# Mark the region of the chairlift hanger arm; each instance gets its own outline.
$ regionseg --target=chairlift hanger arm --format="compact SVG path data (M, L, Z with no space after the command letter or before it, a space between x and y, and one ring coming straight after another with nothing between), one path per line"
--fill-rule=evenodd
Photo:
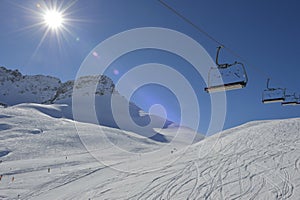
M218 46L217 48L216 61L215 61L217 66L219 67L217 68L227 68L233 65L237 64L237 62L231 63L233 64L224 63L220 64L219 61L219 57L220 51L223 47L224 49L224 46Z
M270 77L269 79L268 77L267 82L267 89L270 90L272 88L269 88Z
M267 83L266 90L269 91L274 91L279 89L281 88L270 88L269 83L270 85L270 78L267 79Z
M269 91L281 90L284 91L284 95L286 96L285 92L286 94L286 88L272 88L269 86L270 82L270 78L268 78L267 81L267 86L266 90Z

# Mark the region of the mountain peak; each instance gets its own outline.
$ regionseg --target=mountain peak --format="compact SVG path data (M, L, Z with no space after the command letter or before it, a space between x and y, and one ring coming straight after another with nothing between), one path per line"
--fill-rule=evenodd
M73 80L62 83L61 80L55 77L42 75L23 75L17 70L11 70L6 68L2 66L0 69L0 103L7 105L15 105L21 103L54 103L55 101L62 100L66 98L70 98L72 95L74 84L77 89L83 89L92 86L96 84L97 85L95 93L97 95L112 94L115 90L115 86L112 80L108 77L104 75L98 75L84 76L79 78L75 81Z

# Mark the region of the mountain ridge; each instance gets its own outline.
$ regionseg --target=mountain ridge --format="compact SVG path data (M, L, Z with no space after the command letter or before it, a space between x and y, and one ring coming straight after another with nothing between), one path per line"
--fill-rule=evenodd
M79 87L83 88L87 87L91 85L97 85L95 92L96 96L100 95L111 94L115 92L115 85L112 80L108 77L104 75L93 75L80 77L76 80L70 80L63 83L59 78L45 75L24 75L18 70L11 70L1 66L0 69L0 103L4 105L14 105L22 103L36 103L49 104L54 103L59 100L62 100L67 98L71 98L74 85L78 88Z

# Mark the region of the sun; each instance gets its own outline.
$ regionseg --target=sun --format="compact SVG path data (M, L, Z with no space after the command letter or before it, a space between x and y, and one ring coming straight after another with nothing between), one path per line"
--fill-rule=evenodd
M44 16L44 21L45 23L49 28L54 30L57 29L61 28L63 24L64 20L63 15L62 13L56 10L49 10L44 14L43 18Z
M24 9L32 22L30 25L20 28L20 31L28 30L32 29L38 32L40 36L40 39L37 38L37 45L33 53L32 58L35 57L40 48L44 43L45 41L49 41L49 44L53 45L57 45L60 51L66 43L74 41L79 42L79 37L75 34L71 28L74 24L82 21L73 17L76 12L71 10L78 0L37 0L40 2L35 4L31 4L28 6L15 5L21 8L19 9Z

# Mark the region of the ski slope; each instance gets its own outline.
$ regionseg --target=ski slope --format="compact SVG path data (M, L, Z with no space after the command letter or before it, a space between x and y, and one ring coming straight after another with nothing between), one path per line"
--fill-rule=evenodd
M164 135L171 140L175 133L181 135L170 149L159 151L171 142L160 142L129 131L105 127L100 128L104 132L103 141L108 135L113 144L124 150L124 154L113 151L112 147L98 140L101 151L97 151L98 159L93 153L88 152L83 139L78 136L77 132L78 128L87 134L83 136L90 141L95 140L98 125L76 122L48 114L49 110L59 110L61 105L20 104L22 105L5 108L0 107L0 174L3 175L0 182L0 199L130 199L275 199L300 199L300 119L293 119L251 122L210 137L181 149L179 148L189 136L191 130L183 127L178 133L179 127L173 126L159 130L160 134ZM46 107L48 112L42 112ZM128 152L134 153L128 157ZM38 106L44 109L36 109Z

